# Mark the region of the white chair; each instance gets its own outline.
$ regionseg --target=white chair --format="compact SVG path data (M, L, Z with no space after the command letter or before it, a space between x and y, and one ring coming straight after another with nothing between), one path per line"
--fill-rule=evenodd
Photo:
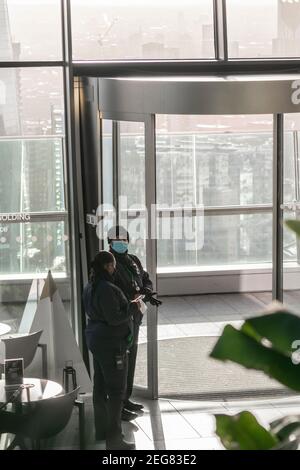
M16 334L10 335L6 337L2 337L0 341L4 343L4 359L23 358L24 364L24 369L29 366L32 362L39 346L42 351L42 378L47 378L47 349L46 345L38 343L42 334L42 330L37 332L26 334Z

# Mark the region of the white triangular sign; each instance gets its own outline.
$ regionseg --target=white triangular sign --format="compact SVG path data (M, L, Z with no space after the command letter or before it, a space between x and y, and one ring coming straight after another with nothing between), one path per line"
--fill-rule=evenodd
M38 303L40 299L40 295L44 286L45 282L43 279L34 279L32 282L28 297L22 318L19 327L18 332L24 334L29 333L31 329L32 323L36 314Z
M57 382L62 383L63 377L63 370L67 363L71 361L76 373L77 385L80 385L80 393L87 393L92 391L92 384L85 365L64 307L58 289L49 270L35 314L28 332L35 332L43 329L40 343L48 345L47 346L48 378ZM29 370L41 370L41 363L40 359L37 355L32 365L26 371L27 375Z

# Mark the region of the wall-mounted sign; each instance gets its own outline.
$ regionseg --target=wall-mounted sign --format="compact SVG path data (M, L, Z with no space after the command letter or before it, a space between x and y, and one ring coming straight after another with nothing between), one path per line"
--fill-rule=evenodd
M32 219L31 218L30 214L24 213L8 213L4 214L0 214L0 223L6 222L4 223L13 222L20 222L20 223L24 222L28 222Z
M294 81L293 81L291 86L294 91L293 91L291 96L291 100L294 105L299 105L300 103L300 80L296 80Z
M93 226L97 226L97 217L95 215L91 214L86 214L86 223Z

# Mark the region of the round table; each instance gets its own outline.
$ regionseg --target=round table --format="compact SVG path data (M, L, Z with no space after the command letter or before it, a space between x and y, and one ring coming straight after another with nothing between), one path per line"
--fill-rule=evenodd
M23 378L23 385L25 385L20 394L16 398L16 403L24 403L24 404L38 401L53 397L58 395L63 392L63 387L59 384L55 382L49 380L33 378ZM10 402L14 393L16 392L18 386L9 389L5 388L5 380L0 380L0 403ZM31 385L30 387L26 387L26 385Z
M3 335L8 334L6 333L10 332L11 328L9 325L2 323L0 323L0 336Z

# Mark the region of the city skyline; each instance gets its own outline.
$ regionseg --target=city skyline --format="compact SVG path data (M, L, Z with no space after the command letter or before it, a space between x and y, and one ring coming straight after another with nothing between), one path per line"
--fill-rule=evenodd
M215 206L258 204L271 204L271 188L263 185L272 170L272 116L225 116L157 116L158 200L162 203ZM1 157L7 171L6 177L0 180L0 194L2 198L2 211L12 210L61 212L65 210L63 161L61 137L64 133L62 68L1 69L0 77L6 88L5 100L0 101L0 136L7 138L1 145ZM142 9L129 19L131 8L119 9L120 21L114 23L114 9L107 7L98 18L93 8L82 11L82 5L77 11L73 2L73 37L76 56L78 44L86 51L93 51L100 60L99 49L109 58L114 58L115 47L122 53L136 53L148 58L155 54L165 54L164 58L177 58L193 50L193 55L213 56L212 2L201 2L201 8L186 8L182 15L182 4L169 11L167 21L162 11L161 17L144 16ZM206 243L202 250L185 252L183 248L184 240L174 242L164 241L159 244L159 266L191 263L244 262L270 262L272 249L270 241L270 218L257 214L246 216L239 214L229 220L225 216L206 217L205 234ZM0 30L0 44L7 44L6 60L30 58L36 59L42 53L44 60L58 56L61 45L58 2L47 3L42 7L36 4L38 11L43 12L42 21L29 31L24 27L32 19L29 10L22 18L22 29L19 24L24 5L20 3L0 0L0 19L5 27ZM40 267L58 264L64 254L64 233L63 222L48 222L48 226L41 224L25 224L22 228L14 226L11 231L11 246L7 237L1 237L2 260L5 247L9 256L10 270L16 270L21 257L31 254L23 269L31 269L35 262ZM144 136L126 122L123 126L123 142L127 142L124 148L123 192L127 191L133 203L143 200L143 194L129 184L133 176L142 182L145 177L139 149ZM285 180L291 199L294 183L290 169ZM39 141L27 138L36 135L59 138ZM286 25L276 19L279 34L284 33ZM290 118L292 130L298 129L297 116ZM289 165L293 164L293 151L291 145L288 150ZM27 136L25 141L14 142L13 136ZM10 197L12 184L16 182L16 191ZM259 240L255 230L257 226L261 227ZM39 43L34 39L44 30ZM47 254L46 258L39 256L44 249ZM129 154L131 161L128 167L126 158ZM137 29L131 30L133 23L137 23ZM21 255L19 236L23 242ZM19 7L14 11L6 5ZM62 260L61 268L67 269ZM54 30L48 31L55 24Z

